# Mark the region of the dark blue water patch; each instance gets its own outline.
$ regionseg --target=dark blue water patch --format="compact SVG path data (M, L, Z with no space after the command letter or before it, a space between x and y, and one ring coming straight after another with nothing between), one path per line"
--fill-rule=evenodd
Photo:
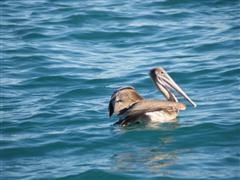
M238 156L240 156L236 154L236 158L227 157L223 158L223 163L228 163L235 167L239 165L240 163Z
M7 135L8 134L14 134L20 132L24 132L24 130L25 128L27 132L29 129L29 128L33 127L37 127L37 126L41 125L41 122L35 121L36 122L32 121L28 121L24 119L20 120L20 119L13 122L7 122L6 120L2 122L2 132ZM19 127L22 127L23 129L19 129Z
M26 32L24 36L23 34L22 38L25 40L29 40L30 39L34 41L35 39L39 40L43 40L49 38L49 36L43 33L38 33L40 32L36 33L30 32L31 33Z
M70 143L72 142L67 143L63 141L59 140L52 142L44 143L44 139L41 140L43 141L39 141L39 139L30 139L26 138L24 141L28 141L30 142L28 143L24 143L23 145L19 144L22 142L24 142L20 140L19 143L17 143L13 144L16 145L8 148L2 149L0 151L1 156L4 157L4 160L20 160L23 158L32 158L42 156L44 157L49 155L53 155L57 156L60 153L67 155L69 152L70 154L74 152L75 148L80 149L80 144L76 143ZM60 137L48 135L47 138L52 138L52 137L57 139ZM19 150L19 154L17 153ZM31 134L28 135L31 136ZM17 148L15 147L18 146Z
M232 6L236 5L234 6L239 6L239 1L238 0L236 1L232 0L228 1L220 0L217 0L210 2L209 1L207 2L211 5L213 5L217 7L221 7Z
M81 97L83 98L87 96L85 95L89 95L93 96L95 93L95 96L97 92L96 92L95 88L85 88L83 89L75 89L65 93L61 94L59 98L63 99L66 98L75 98L77 96L78 98Z
M181 138L187 138L188 130L188 129L192 132L189 133L192 134L193 136L195 135L200 137L193 138L197 140L193 141L187 141L190 143L198 144L202 146L206 143L206 145L220 145L217 143L224 143L222 144L227 143L226 145L229 143L235 142L237 139L238 123L237 123L233 125L219 125L210 123L206 123L203 125L198 125L190 128L181 128L174 132L175 133L184 135L178 137ZM221 133L226 133L224 138L219 138ZM213 141L206 141L206 139L210 139ZM182 131L182 133L177 131ZM201 135L205 134L204 135L204 136ZM196 142L199 141L201 142ZM235 141L234 139L235 137Z
M123 39L138 37L146 35L146 33L139 32L123 31L114 31L116 32L110 31L112 32L106 31L90 31L86 32L84 32L70 35L73 36L75 38L83 40L92 40L96 41L103 40L102 38L104 37L104 41L118 39L120 38Z
M237 34L240 28L240 26L238 25L235 26L231 26L224 32L227 33L231 34L236 32Z
M201 51L207 52L208 51L218 51L220 49L224 48L233 47L231 46L235 44L236 43L232 43L230 42L229 46L227 42L222 43L220 42L215 42L213 43L207 43L201 44L194 48L194 51L198 52Z
M70 84L77 84L79 81L79 79L75 79L71 77L57 76L44 76L46 77L41 77L30 80L28 80L24 82L22 82L23 86L25 83L25 88L28 87L35 88L33 87L38 88L39 86L43 87L43 86L47 87L52 86L52 87L61 86L65 87L69 85Z
M36 48L28 45L24 43L21 43L21 47L17 49L16 50L16 45L15 45L12 47L5 49L4 52L8 54L14 54L14 56L12 58L17 56L24 57L28 55L28 53L37 54L39 53L39 55L41 51L40 51Z
M81 27L83 24L88 23L89 23L89 22L91 19L92 18L88 16L87 18L86 15L83 13L80 14L72 15L65 18L66 19L62 22L65 24L69 27L75 26L77 25ZM92 20L93 22L94 20L94 16Z
M90 26L91 22L96 23L103 21L109 21L117 18L118 22L131 20L130 19L130 18L122 15L113 11L103 11L93 10L95 11L87 10L89 11L83 10L83 12L81 13L76 14L68 16L67 16L63 22L65 24L71 27L73 27L73 25L78 25L89 24Z
M138 176L124 174L108 172L103 170L97 169L92 169L94 170L89 170L85 172L74 175L66 176L67 177L62 177L59 179L95 179L100 178L104 180L113 179L119 180L124 179L134 179L132 178L142 179L142 177Z
M180 1L181 2L174 0L171 0L167 1L158 1L150 2L146 3L146 6L149 6L154 8L156 7L160 7L168 9L175 8L182 9L180 8L186 9L187 6L187 9L191 9L193 8L198 9L206 7L206 8L215 7L225 7L231 5L229 6L239 5L238 2L239 1L228 1L220 0L212 1L204 0L206 1L197 2L193 4L192 2L188 0Z
M227 68L229 69L224 71L220 74L223 76L231 78L235 76L236 77L240 72L240 68L239 67L236 67L232 68ZM236 80L237 79L233 80L236 81Z

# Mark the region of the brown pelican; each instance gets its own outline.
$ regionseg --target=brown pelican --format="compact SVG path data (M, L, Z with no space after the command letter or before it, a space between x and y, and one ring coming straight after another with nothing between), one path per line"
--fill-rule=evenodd
M184 97L188 101L195 107L197 106L190 98L174 81L163 68L155 68L151 70L149 74L158 90L165 96L166 100L146 100L141 96L137 92L133 87L124 87L117 90L112 94L109 104L109 116L111 117L114 112L119 118L118 122L114 123L123 127L124 126L131 124L145 122L172 122L176 121L177 114L181 110L185 110L186 106L182 103L178 102L178 100L172 91L174 90Z

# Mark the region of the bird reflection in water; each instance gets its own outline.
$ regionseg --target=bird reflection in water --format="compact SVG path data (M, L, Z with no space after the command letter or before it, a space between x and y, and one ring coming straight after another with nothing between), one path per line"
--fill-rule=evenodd
M168 167L170 167L176 163L178 151L175 150L169 151L169 145L174 142L174 138L170 135L165 135L153 141L151 139L148 146L145 142L140 142L140 140L131 144L124 144L125 148L121 151L112 156L112 163L113 163L112 167L114 171L138 173L144 173L148 172L152 174L159 175L164 175L168 174ZM169 130L166 130L167 134L168 134ZM176 123L175 126L179 126ZM160 131L156 131L157 134ZM147 132L145 136L148 136ZM162 131L159 135L161 136ZM164 128L169 128L168 126Z

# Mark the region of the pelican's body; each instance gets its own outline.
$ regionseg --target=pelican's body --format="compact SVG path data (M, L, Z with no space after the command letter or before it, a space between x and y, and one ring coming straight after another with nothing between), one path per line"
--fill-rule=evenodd
M156 86L162 93L166 98L166 100L146 100L141 96L137 92L133 87L124 87L119 89L112 94L111 99L109 103L109 115L115 114L119 117L119 121L115 124L119 124L120 126L124 126L135 123L142 123L142 122L146 123L151 122L158 123L167 122L171 122L175 121L179 111L186 108L184 104L179 102L175 96L170 89L174 89L175 90L184 97L195 107L196 105L185 93L172 79L166 72L163 68L155 68L150 71L150 75L153 81Z

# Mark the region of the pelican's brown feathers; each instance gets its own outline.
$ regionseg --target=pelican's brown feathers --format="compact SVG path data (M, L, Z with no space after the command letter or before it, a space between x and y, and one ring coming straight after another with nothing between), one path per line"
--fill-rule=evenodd
M128 108L132 105L144 99L140 96L133 87L124 87L119 89L112 94L109 104L109 116L111 117L114 112L117 115L119 115L120 111L121 111Z

